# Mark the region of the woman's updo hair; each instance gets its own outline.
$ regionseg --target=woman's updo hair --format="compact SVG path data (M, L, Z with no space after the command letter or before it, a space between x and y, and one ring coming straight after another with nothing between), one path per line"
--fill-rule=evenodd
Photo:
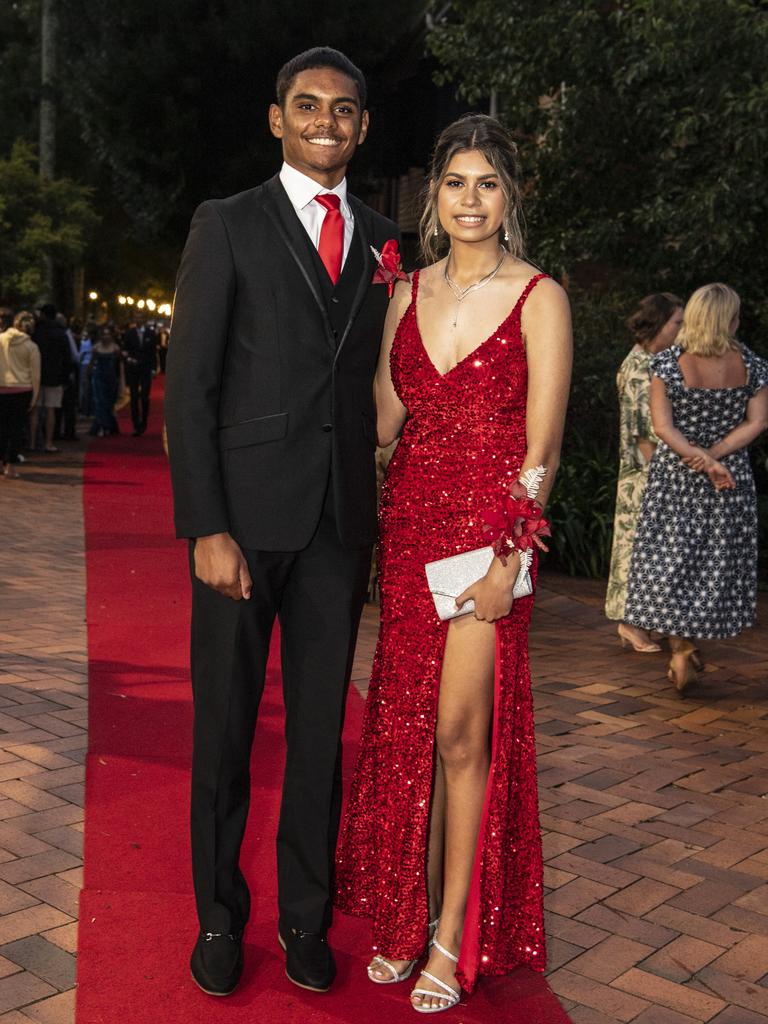
M446 246L447 236L440 223L437 210L437 195L453 157L460 152L475 151L482 153L497 175L506 200L504 219L500 231L500 241L514 257L522 257L524 249L524 222L521 203L520 170L517 147L510 134L498 120L485 114L467 114L444 129L438 138L433 152L424 199L424 209L420 221L420 237L421 249L425 262L432 263L440 258Z
M636 311L627 319L627 326L636 344L644 345L651 341L660 331L676 310L684 307L681 299L672 293L652 293L641 300Z

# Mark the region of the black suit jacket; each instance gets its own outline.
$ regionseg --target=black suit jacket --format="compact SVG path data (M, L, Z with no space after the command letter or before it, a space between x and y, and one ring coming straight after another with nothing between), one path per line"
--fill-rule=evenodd
M156 361L157 335L151 328L145 326L143 336L138 328L129 328L125 333L121 341L121 346L126 356L128 370L154 369Z
M72 367L72 355L66 331L53 320L43 318L38 322L32 334L32 339L39 348L41 356L41 385L54 387L67 385Z
M345 264L347 307L344 311L318 257L277 176L261 186L225 199L205 201L194 214L178 275L166 379L166 411L177 536L193 537L229 531L242 547L273 551L301 550L310 541L320 517L330 474L337 524L342 543L350 547L364 546L375 539L375 427L372 386L388 299L385 286L371 284L376 264L370 245L380 250L387 239L399 237L397 226L349 195L355 221L354 238Z

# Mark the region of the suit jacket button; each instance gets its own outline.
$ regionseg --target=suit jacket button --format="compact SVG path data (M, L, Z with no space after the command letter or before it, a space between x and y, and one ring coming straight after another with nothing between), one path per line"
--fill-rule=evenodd
M338 304L340 300L339 299L338 297L334 296L331 299L331 300L334 304Z
M331 432L333 428L332 429L332 424L328 423L324 424L323 424L321 428L323 432Z

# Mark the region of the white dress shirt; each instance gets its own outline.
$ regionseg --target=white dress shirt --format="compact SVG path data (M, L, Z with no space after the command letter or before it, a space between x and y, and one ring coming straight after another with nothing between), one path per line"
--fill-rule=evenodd
M318 248L321 229L327 210L314 200L319 193L330 193L338 195L340 199L340 211L344 220L344 238L342 268L346 260L352 241L354 229L354 217L347 200L347 185L345 177L334 189L325 189L316 181L284 162L279 174L280 180L298 217L316 248Z

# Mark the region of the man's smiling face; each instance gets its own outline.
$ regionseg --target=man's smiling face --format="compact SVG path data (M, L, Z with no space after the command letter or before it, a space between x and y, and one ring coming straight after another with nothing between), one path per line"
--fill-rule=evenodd
M284 160L294 168L314 179L325 188L333 188L341 181L358 144L364 141L368 126L368 112L360 110L360 101L355 81L336 68L323 67L300 72L293 80L282 108L275 103L269 107L269 123L272 134L281 139Z

